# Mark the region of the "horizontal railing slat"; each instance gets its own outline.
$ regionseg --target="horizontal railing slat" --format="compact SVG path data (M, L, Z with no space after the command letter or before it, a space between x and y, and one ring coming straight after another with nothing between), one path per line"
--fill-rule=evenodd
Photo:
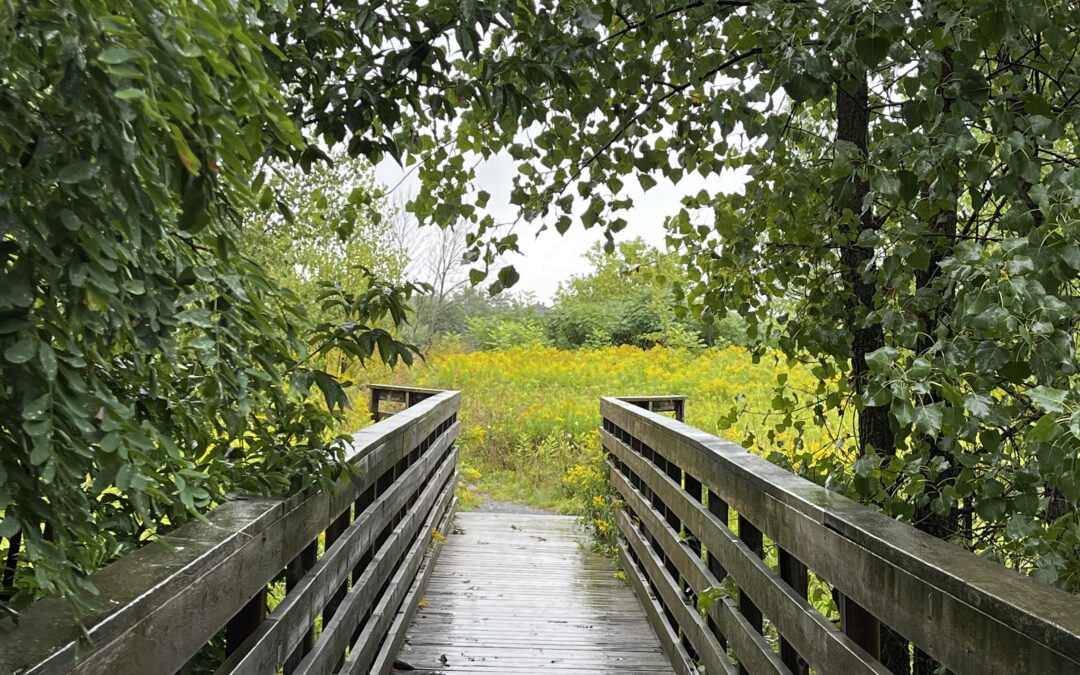
M691 606L682 595L674 580L665 572L663 563L649 545L642 534L631 524L625 512L619 512L616 517L626 540L635 553L642 568L663 599L664 604L674 615L683 633L693 646L699 661L706 666L707 672L734 675L736 671L727 660L727 655L703 621L695 608ZM659 536L666 537L666 529Z
M267 527L280 518L285 506L281 499L232 501L217 508L213 524L191 523L162 541L151 543L98 572L92 578L103 596L115 600L114 607L90 615L85 621L90 639L102 647L115 644L122 649L133 625L148 625L169 599L176 597L187 584L207 571L216 569ZM24 610L17 625L0 628L0 672L55 674L73 672L79 632L65 600L47 597ZM214 633L208 628L195 636L177 635L178 649L183 650L188 644L203 644ZM92 663L83 663L81 673L107 673L108 663L95 670Z
M70 673L121 675L127 673L176 672L310 544L351 508L353 502L383 476L392 477L420 452L420 446L440 431L448 446L460 427L445 428L461 407L459 392L433 392L418 404L355 434L344 455L358 469L343 477L332 491L309 490L287 498L240 500L224 503L206 514L207 522L192 522L127 555L92 575L104 608L83 618L91 644L78 644L80 631L64 601L53 598L36 602L21 613L19 625L0 624L0 672L40 675ZM322 595L318 594L310 613L311 618L322 612Z
M620 564L642 605L649 623L653 628L662 647L667 656L676 675L699 675L696 665L681 644L678 636L669 625L666 620L659 602L649 587L645 585L647 577L640 567L633 559L625 541L620 540L617 544L620 556Z
M632 488L619 471L615 468L611 474L612 481L633 513L641 520L645 530L656 537L666 554L675 561L686 582L699 594L710 588L719 587L720 583L699 558L694 557L685 544L676 538L670 529L663 526L665 522L659 512L645 501L639 490ZM738 655L743 655L743 660L752 672L785 672L783 664L762 635L756 632L742 615L738 613L734 603L730 598L723 597L717 599L709 608L708 612ZM687 524L716 556L714 546L705 541L693 527L699 521L687 519ZM763 562L747 550L742 550L738 553L750 559L750 563L764 566ZM744 546L732 535L736 547ZM758 599L759 595L749 590L750 596ZM619 514L621 518L626 518L625 514Z
M448 483L439 494L438 502L423 521L420 531L422 535L415 540L391 579L387 591L380 600L352 648L340 671L341 675L370 675L372 662L380 650L394 620L418 573L426 551L432 540L432 533L443 514L449 507L454 498L452 482L447 478ZM301 671L300 675L307 675L307 671Z
M427 587L443 546L443 542L435 542L433 548L424 560L408 593L402 602L398 613L388 631L388 640L384 643L371 668L371 673L378 675L386 675L392 671L394 662L404 644L407 631L419 607L420 602ZM449 505L435 529L445 536L451 530L453 520L457 507L457 497L452 497ZM453 493L456 482L449 485L449 491Z

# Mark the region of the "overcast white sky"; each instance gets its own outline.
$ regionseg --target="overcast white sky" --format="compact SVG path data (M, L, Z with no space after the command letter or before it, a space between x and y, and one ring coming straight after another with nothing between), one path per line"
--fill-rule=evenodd
M552 228L538 235L525 223L518 225L519 242L523 255L508 259L507 263L514 265L522 277L513 290L533 293L542 302L549 301L560 283L574 275L589 271L583 255L594 243L603 240L602 230L595 228L587 231L577 223L562 237ZM707 180L694 173L685 177L676 185L658 175L654 175L659 184L643 194L633 180L627 180L627 196L634 200L635 207L625 214L629 226L616 235L617 241L640 236L652 244L662 248L664 244L664 219L678 211L682 197L705 189L712 194L736 191L743 181L733 175L710 176ZM513 159L506 155L498 155L477 167L476 187L492 194L487 209L497 223L514 221L517 211L508 201L513 178L516 173ZM402 180L405 171L391 159L376 166L376 179L384 185L393 186ZM397 190L411 197L419 190L419 183L414 175L407 176Z

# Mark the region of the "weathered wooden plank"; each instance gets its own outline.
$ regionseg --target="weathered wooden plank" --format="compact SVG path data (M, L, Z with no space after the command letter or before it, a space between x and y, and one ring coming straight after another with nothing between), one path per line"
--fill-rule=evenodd
M406 408L416 405L427 398L443 393L441 390L430 389L398 385L375 384L369 386L370 397L369 408L373 421L378 422L394 414L385 412L380 410L380 402L385 401L405 404Z
M616 517L623 536L635 553L640 567L664 601L668 609L674 616L680 628L681 632L692 645L699 659L706 667L707 672L719 675L725 673L734 675L735 670L728 661L727 655L716 639L708 629L695 608L691 607L682 594L676 580L670 577L664 567L664 562L651 547L642 534L630 521L624 512L617 512ZM665 539L669 538L665 531L657 536Z
M613 564L582 545L588 538L572 517L476 512L458 514L457 527L448 537L424 596L425 606L418 609L399 657L421 671L455 674L481 670L489 673L558 672L575 674L673 672L632 590L616 578Z
M385 675L391 672L395 659L405 640L408 629L417 610L444 545L444 541L434 541L422 563L421 568L403 600L401 606L387 632L387 637L372 665L371 673ZM444 537L450 531L457 506L456 497L452 497L449 505L436 524L434 529ZM456 489L457 483L456 477L449 482L448 491L452 496Z
M249 636L256 631L265 618L267 610L267 590L265 586L258 590L252 599L241 608L226 625L226 655L234 653Z
M604 447L617 456L647 485L684 519L741 589L759 605L775 624L781 634L787 637L814 667L823 670L830 667L848 673L871 672L883 675L888 671L860 649L792 588L777 577L761 558L712 513L686 497L680 487L641 458L623 443L606 432L601 432ZM631 489L621 495L629 502L638 503L641 494ZM733 644L741 661L750 656ZM630 487L623 480L620 487ZM724 632L731 641L734 635Z
M231 501L215 509L213 525L195 522L132 553L95 574L92 579L112 605L86 618L89 635L96 645L105 646L124 638L131 626L143 622L203 571L215 569L263 530L281 517L284 507L282 499ZM79 631L65 602L57 598L47 598L22 611L17 627L7 622L0 624L0 672L67 673L74 668ZM220 626L239 610L256 593L257 587L233 607Z
M782 548L778 550L778 565L781 579L789 586L802 598L806 598L808 593L808 570L797 558ZM781 658L790 671L796 675L809 675L808 663L799 654L795 646L781 634Z
M785 668L765 639L739 612L730 598L720 598L709 607L708 615L730 643L735 654L755 672L783 673ZM695 557L684 543L667 531L664 536L658 536L657 540L671 559L675 560L687 583L699 594L708 589L719 587L720 582L699 558ZM658 511L645 501L640 491L632 487L622 473L612 470L611 480L632 513L639 519L647 531L656 532L663 529L664 520ZM633 525L624 514L619 514L621 528ZM724 647L716 637L722 652Z
M697 675L697 666L681 643L680 638L668 621L663 608L650 587L647 574L634 559L625 540L620 539L617 544L620 555L620 563L630 583L639 599L643 601L643 606L650 625L657 636L674 670L677 675Z
M1052 673L1080 669L1080 609L1068 594L979 558L785 471L736 446L665 417L644 411L614 399L603 399L604 417L649 444L661 447L714 491L817 573L953 670L981 668L986 672L1008 672L1022 661L1030 672Z
M707 490L708 510L721 522L726 524L729 520L728 505L714 492ZM722 565L713 552L706 547L706 558L708 570L717 580L722 581L727 575ZM714 622L710 625L722 646L727 646L726 637L723 630ZM632 483L636 487L640 480L635 477Z

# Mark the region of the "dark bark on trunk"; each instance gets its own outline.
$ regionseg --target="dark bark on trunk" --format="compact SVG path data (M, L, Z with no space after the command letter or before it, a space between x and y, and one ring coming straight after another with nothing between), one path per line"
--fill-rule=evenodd
M847 234L847 242L840 255L843 279L853 298L852 321L848 328L852 338L851 379L852 390L858 399L865 392L869 373L866 356L885 345L883 328L879 321L867 321L875 306L876 284L864 278L864 273L873 260L874 249L856 244L861 231L880 227L869 205L864 209L864 204L869 188L867 181L853 175L852 195L848 203L838 206L849 209L856 215ZM837 140L853 143L864 158L868 156L869 138L869 91L865 73L856 82L838 86L836 106L837 122ZM880 406L867 406L858 411L858 446L860 456L872 449L881 455L892 455L895 451L888 409ZM881 628L881 662L893 672L907 675L910 671L909 642L883 624Z
M873 259L874 249L856 244L861 231L877 229L878 225L871 208L862 209L869 187L867 181L853 175L849 180L854 181L852 195L848 203L840 206L851 210L856 216L847 234L847 242L841 253L841 263L844 281L854 300L852 322L849 326L852 340L851 374L852 390L859 396L865 391L869 370L866 360L868 354L884 346L884 334L880 321L866 322L875 305L876 285L864 278L863 272ZM837 140L854 143L865 158L868 152L869 130L868 86L865 76L848 90L843 86L837 86ZM858 424L858 444L860 455L872 448L880 454L892 454L894 449L887 408L877 406L860 409Z

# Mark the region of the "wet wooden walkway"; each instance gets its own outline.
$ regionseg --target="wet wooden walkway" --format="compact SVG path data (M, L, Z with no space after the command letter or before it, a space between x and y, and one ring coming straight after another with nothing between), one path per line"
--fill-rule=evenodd
M399 657L422 673L608 673L669 673L673 672L631 587L614 577L615 569L608 560L588 550L574 517L491 513L464 513L457 515L457 530L449 535Z

